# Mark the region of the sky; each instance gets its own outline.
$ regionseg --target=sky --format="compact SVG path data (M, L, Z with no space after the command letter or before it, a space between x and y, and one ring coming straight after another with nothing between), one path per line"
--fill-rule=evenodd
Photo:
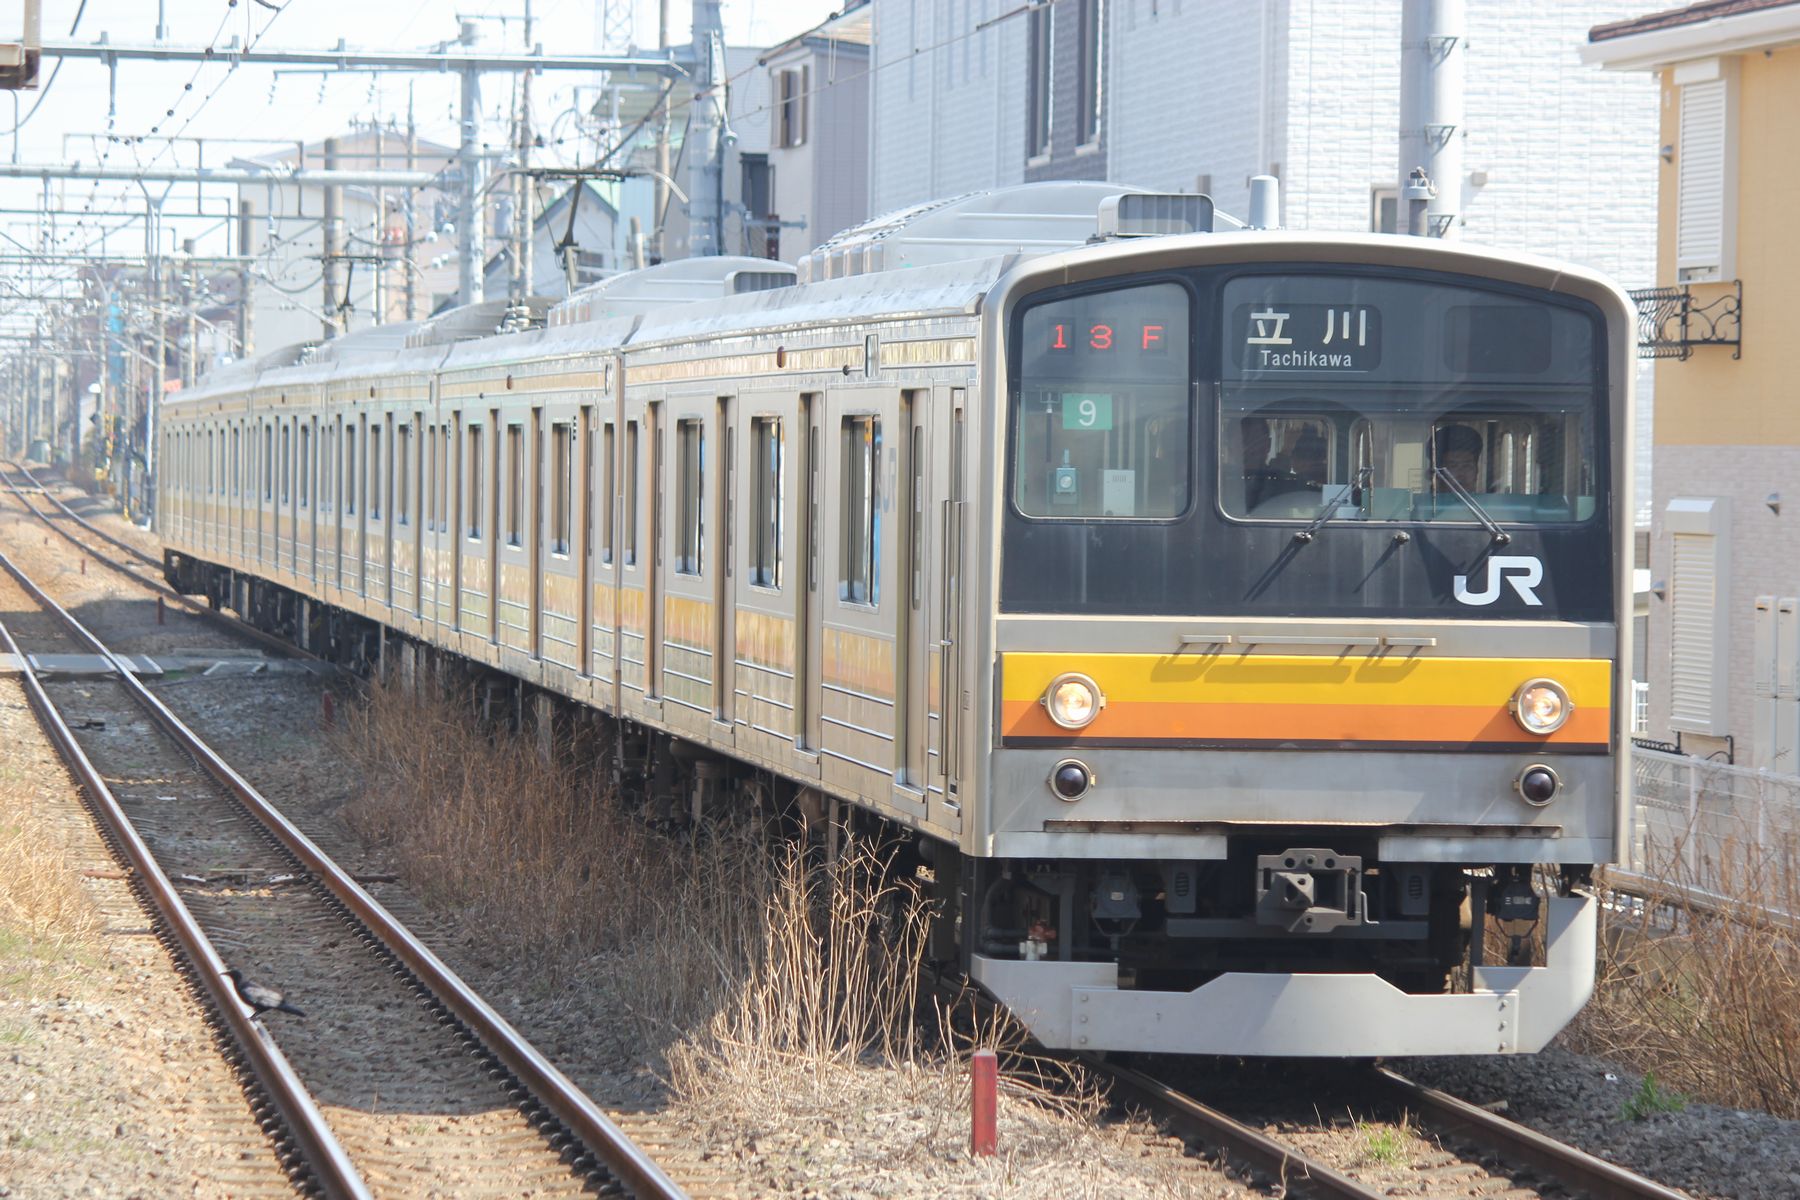
M115 97L110 102L107 67L93 60L67 60L49 90L15 93L24 124L16 133L9 98L0 97L0 154L19 162L105 162L109 166L192 164L202 152L211 166L260 148L223 139L314 140L345 130L352 120L405 121L409 86L421 137L453 145L458 135L454 76L431 74L324 74L311 69L129 62L119 64ZM44 0L43 36L79 41L152 42L160 9L171 45L256 44L260 47L332 47L341 40L352 48L429 48L457 37L459 17L473 17L486 48L522 49L524 0L111 0ZM121 214L125 196L141 211L138 187L73 181L52 183L76 215L58 220L57 243L68 249L103 244L114 253L142 253L143 231ZM655 0L533 0L534 40L548 51L591 52L598 48L599 9L628 3L633 40L640 46L655 46L657 11ZM842 0L724 0L726 41L734 45L771 45L813 26L839 8ZM568 113L592 86L592 79L545 74L533 81L539 129L547 131L546 161L574 163L584 149ZM505 133L501 115L511 96L504 76L486 76L483 97L491 132ZM0 208L30 208L42 201L42 182L0 180ZM30 215L0 212L0 232L35 246L39 227ZM199 237L203 244L216 237L215 222L176 221L167 238ZM690 4L670 0L672 44L689 38ZM162 135L216 139L202 150L188 141L171 144L149 134L153 126ZM0 0L0 24L17 24L18 0ZM56 66L46 59L41 83Z

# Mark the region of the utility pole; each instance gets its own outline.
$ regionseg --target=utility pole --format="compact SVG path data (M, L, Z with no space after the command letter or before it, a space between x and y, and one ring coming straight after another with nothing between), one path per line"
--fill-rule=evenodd
M347 299L341 292L340 267L343 259L344 249L341 187L329 185L323 189L322 257L323 318L322 335L326 341L345 332L345 306ZM339 145L336 138L326 138L323 144L324 167L327 172L337 169L339 161Z
M416 193L409 189L405 194L404 208L405 220L405 317L408 321L417 320L417 266L415 248L415 227ZM406 165L408 173L416 171L417 147L417 133L414 104L414 85L410 80L408 87Z
M657 150L657 174L654 182L652 219L653 227L652 261L660 262L666 259L666 222L670 199L668 183L671 167L671 140L670 106L664 102L661 112ZM665 58L669 49L669 0L659 0L659 47Z
M481 121L478 71L465 66L460 73L461 97L459 162L462 188L458 222L461 249L458 304L465 305L481 302L485 296L485 231L483 219L483 194L486 182L486 160L480 145ZM476 39L476 23L466 19L461 26L460 43L471 47Z
M1447 239L1460 237L1463 174L1465 57L1467 45L1464 0L1403 0L1399 149L1400 201L1397 224L1408 232Z
M694 99L686 149L690 169L689 234L689 255L696 257L723 254L723 109L718 91L725 78L720 0L693 0Z
M238 209L237 234L237 252L242 260L238 270L238 296L236 337L239 359L248 359L252 353L250 308L251 302L251 279L248 263L251 247L252 225L252 207L249 201L240 199Z
M514 301L523 301L534 292L533 261L535 229L534 214L535 185L529 173L532 145L531 70L521 72L519 94L520 99L517 146L517 181L514 228L517 239L514 258L515 274ZM531 52L533 28L532 0L524 0L524 39L527 52ZM578 179L574 185L582 186Z
M187 331L185 352L182 356L181 376L184 387L193 387L199 374L198 363L197 322L196 301L193 288L193 273L195 269L190 260L181 278L181 291L183 308L187 318ZM191 260L195 247L195 239L184 239L183 245L184 255Z

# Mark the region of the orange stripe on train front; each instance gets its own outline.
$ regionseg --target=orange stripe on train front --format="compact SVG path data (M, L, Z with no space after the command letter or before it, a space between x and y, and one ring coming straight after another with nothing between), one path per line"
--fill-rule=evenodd
M1132 701L1110 702L1087 728L1072 732L1055 724L1037 701L1007 700L1002 707L1002 735L1007 738L1040 738L1084 742L1130 741L1321 742L1538 743L1556 746L1607 745L1611 736L1611 709L1599 706L1576 709L1562 727L1548 737L1526 733L1507 710L1489 705L1229 704Z

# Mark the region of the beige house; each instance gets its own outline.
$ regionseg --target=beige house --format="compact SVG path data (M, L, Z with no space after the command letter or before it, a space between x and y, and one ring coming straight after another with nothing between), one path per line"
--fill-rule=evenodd
M1644 149L1660 155L1657 287L1637 293L1644 353L1656 356L1651 599L1647 653L1648 737L1679 742L1684 750L1790 774L1800 773L1800 382L1791 354L1800 325L1800 179L1800 0L1712 0L1592 28L1583 61L1606 70L1652 72L1661 80L1659 146Z

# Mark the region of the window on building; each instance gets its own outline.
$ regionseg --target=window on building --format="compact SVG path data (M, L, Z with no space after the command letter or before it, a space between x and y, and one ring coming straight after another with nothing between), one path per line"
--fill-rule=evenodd
M1736 59L1711 59L1674 67L1675 82L1680 86L1679 141L1676 150L1677 192L1676 267L1678 283L1727 281L1735 275L1736 175Z
M810 85L810 67L803 66L780 70L777 75L777 147L792 148L804 145L807 139L807 115Z
M602 431L601 488L601 509L597 526L599 561L604 564L610 564L614 562L615 474L615 425L611 422L605 422Z
M704 546L704 424L699 418L677 422L677 464L676 468L677 508L676 551L674 569L677 573L695 575L701 574Z
M368 472L367 511L371 521L380 521L382 514L382 486L381 429L377 424L369 427L367 450Z
M877 416L851 416L843 419L841 438L842 485L841 508L840 600L874 606L879 603L880 509L877 478L881 449L881 428Z
M638 508L639 480L639 421L633 420L626 423L626 436L624 462L626 474L624 494L625 508L623 528L624 563L630 567L638 562L639 534Z
M507 498L504 527L507 545L521 547L524 515L524 429L522 424L511 423L506 426Z
M396 427L394 480L395 484L395 496L394 511L396 522L402 526L410 523L411 456L413 451L412 429L409 424L401 424Z
M1079 75L1077 143L1084 146L1097 143L1100 137L1105 86L1104 39L1104 0L1078 0L1077 15L1079 26L1078 70Z
M754 418L751 423L751 468L752 512L750 584L777 590L781 584L782 518L785 491L783 465L784 447L781 421L777 418Z
M1028 160L1048 156L1051 147L1053 64L1052 46L1054 9L1050 4L1031 8L1027 14L1027 92L1026 151Z
M468 483L467 503L465 518L468 539L479 540L482 536L483 474L484 464L482 430L481 425L469 425L468 430L468 461L466 475Z
M570 548L570 530L573 499L573 455L574 425L568 421L551 425L551 476L549 482L551 497L550 530L550 548L553 554L568 555Z

